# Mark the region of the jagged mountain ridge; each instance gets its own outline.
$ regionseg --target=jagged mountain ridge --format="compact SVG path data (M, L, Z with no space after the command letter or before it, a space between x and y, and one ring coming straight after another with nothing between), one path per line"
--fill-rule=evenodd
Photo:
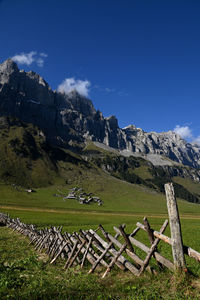
M74 91L67 95L52 90L43 78L34 72L27 72L18 69L17 65L10 58L0 65L0 116L6 115L18 118L26 122L36 125L45 132L48 141L55 145L66 147L89 140L98 142L119 150L126 155L129 154L138 156L151 155L164 156L176 162L197 168L200 167L200 146L188 143L177 134L171 131L163 133L152 132L148 133L139 128L136 128L133 124L122 129L118 127L118 122L115 116L105 118L100 111L96 111L91 101Z

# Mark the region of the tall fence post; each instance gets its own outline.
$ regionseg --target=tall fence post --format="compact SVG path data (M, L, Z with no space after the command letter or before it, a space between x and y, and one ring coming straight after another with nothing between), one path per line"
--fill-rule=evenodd
M172 246L172 251L174 262L175 268L178 269L184 269L186 268L186 264L183 249L182 235L181 230L181 226L179 216L178 208L175 195L174 188L172 183L169 183L165 184L165 191L166 195L168 212L170 225L171 234Z

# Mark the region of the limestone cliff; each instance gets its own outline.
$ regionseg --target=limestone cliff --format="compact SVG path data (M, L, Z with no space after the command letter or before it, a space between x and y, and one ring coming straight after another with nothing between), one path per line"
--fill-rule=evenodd
M69 94L58 93L52 90L44 79L34 72L27 72L18 69L17 65L10 58L0 65L0 116L6 115L16 117L26 122L36 125L45 132L48 140L53 144L67 147L75 142L78 143L83 143L89 140L120 150L123 155L128 155L141 156L157 164L162 160L159 158L163 156L175 162L191 166L196 168L200 168L200 146L188 143L177 134L171 131L160 133L152 132L148 133L132 125L126 127L122 129L118 127L118 122L115 116L105 118L100 111L96 111L91 101L74 91ZM163 165L169 165L172 163L165 159Z

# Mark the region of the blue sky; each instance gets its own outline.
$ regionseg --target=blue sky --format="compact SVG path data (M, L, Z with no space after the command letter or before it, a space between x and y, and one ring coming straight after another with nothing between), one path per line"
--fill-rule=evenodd
M64 82L65 88L76 87L88 95L93 102L96 109L100 109L106 117L112 114L117 116L120 128L133 123L147 131L167 131L176 128L186 139L193 140L200 136L200 125L199 121L200 99L200 1L196 0L181 1L173 0L151 1L135 0L56 0L33 0L0 0L0 62L10 57L25 54L27 59L18 60L19 67L26 70L33 70L41 74L53 89L57 89L60 84Z

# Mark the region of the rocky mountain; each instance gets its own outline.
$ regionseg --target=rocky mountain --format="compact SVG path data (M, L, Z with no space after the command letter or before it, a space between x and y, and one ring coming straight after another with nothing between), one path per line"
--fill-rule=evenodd
M125 133L126 139L126 149L137 154L141 153L147 155L147 158L155 164L157 164L156 160L160 155L171 159L172 161L197 168L199 168L200 164L200 146L189 143L182 139L180 135L172 131L164 132L161 133L151 132L148 133L143 131L143 130L132 125L122 129ZM164 165L170 165L170 163L165 162ZM151 155L157 155L154 157Z
M160 133L152 132L148 133L132 125L126 127L121 129L115 116L105 118L100 111L96 111L91 101L74 91L69 94L60 93L52 90L44 79L34 72L26 72L23 70L19 70L17 64L10 59L8 59L0 65L0 116L10 116L15 117L25 122L34 124L40 128L45 134L49 142L54 145L58 145L64 147L74 147L86 143L88 140L98 142L101 147L107 146L118 150L122 156L140 156L150 161L155 165L171 166L174 162L190 166L196 168L200 168L200 146L188 143L177 134L171 131Z
M80 177L84 179L89 173L91 177L109 175L136 184L140 184L148 189L153 189L158 192L163 192L164 182L173 181L177 196L191 202L200 203L200 195L197 182L200 182L200 147L187 142L174 132L159 133L153 132L148 133L132 125L123 128L119 128L116 116L104 117L100 111L96 111L91 101L74 91L68 94L61 93L52 90L44 79L32 71L19 70L17 64L9 59L0 65L0 180L7 183L35 187L53 185L57 182L69 183L79 181Z

